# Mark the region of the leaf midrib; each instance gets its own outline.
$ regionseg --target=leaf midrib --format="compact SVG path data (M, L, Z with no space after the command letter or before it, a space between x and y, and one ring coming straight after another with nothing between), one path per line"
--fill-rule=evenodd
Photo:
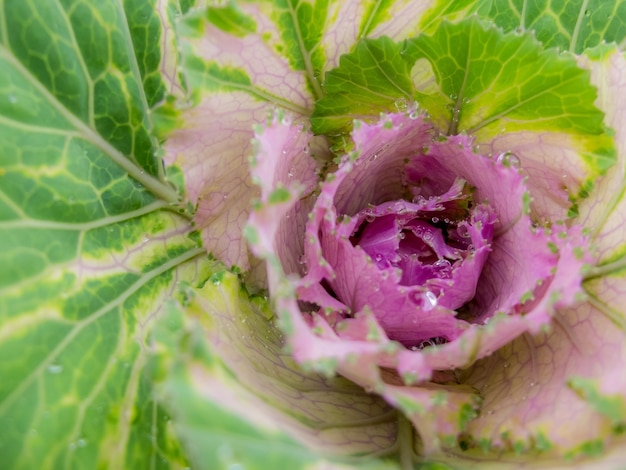
M121 167L134 179L140 183L157 197L171 204L178 204L180 199L178 192L166 183L154 177L138 166L109 143L102 136L79 119L66 108L48 89L44 87L20 61L5 46L0 44L0 57L8 61L28 82L38 92L44 97L49 104L67 120L82 137L98 148L113 161Z
M42 374L44 370L82 330L115 308L119 307L129 298L149 282L155 278L176 267L195 258L207 254L203 248L194 248L144 274L124 292L122 293L112 301L101 307L86 318L78 323L67 335L41 362L30 374L25 377L22 381L4 400L0 405L0 415L4 414L7 408L17 399L21 396L26 388L38 377Z
M319 83L316 79L311 60L311 52L306 49L302 36L302 34L296 12L293 8L291 1L287 1L289 15L290 15L294 27L294 31L298 40L298 44L305 67L305 71L309 82L310 83L316 99L321 98L324 94Z

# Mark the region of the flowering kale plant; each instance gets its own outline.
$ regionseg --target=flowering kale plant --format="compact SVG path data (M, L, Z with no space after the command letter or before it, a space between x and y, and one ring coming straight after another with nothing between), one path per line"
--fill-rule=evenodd
M626 2L593 0L527 2L523 0L243 0L239 1L163 0L22 0L0 5L0 230L2 238L0 281L0 468L410 469L417 468L620 468L626 460L626 185Z

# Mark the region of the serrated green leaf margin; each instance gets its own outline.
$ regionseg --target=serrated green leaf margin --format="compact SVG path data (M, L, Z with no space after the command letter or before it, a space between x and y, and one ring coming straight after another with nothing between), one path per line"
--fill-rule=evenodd
M25 1L0 3L0 257L0 377L0 467L13 469L116 468L169 468L187 465L170 432L162 408L152 399L151 382L145 372L150 324L159 313L164 299L178 281L202 279L204 251L188 235L189 221L176 211L180 194L165 178L151 124L150 109L165 92L162 43L163 23L155 2Z
M318 134L336 135L349 132L354 119L368 116L377 117L380 112L389 111L406 110L413 96L413 87L410 76L412 61L406 59L402 46L385 37L360 41L352 53L342 56L339 67L327 73L325 83L326 96L316 102L315 109L311 119L313 131Z
M572 55L560 55L554 50L543 50L531 35L504 34L498 29L484 25L479 19L473 17L457 23L442 22L433 33L398 43L383 38L361 41L354 52L343 57L340 66L327 74L325 88L328 94L317 102L312 119L313 130L317 133L336 135L348 132L353 119L376 118L379 112L405 110L411 111L414 99L420 108L426 111L434 123L446 134L466 132L475 136L479 142L487 142L504 133L524 131L561 133L572 136L579 152L589 165L591 178L611 166L616 161L612 138L603 123L603 113L595 107L596 91L589 81L589 74L578 67Z
M623 46L626 35L626 0L582 0L566 1L542 0L530 2L526 0L511 0L509 1L494 1L490 10L484 17L492 20L506 31L535 31L537 38L547 47L555 47L579 54L588 49L599 45L603 42L614 42Z

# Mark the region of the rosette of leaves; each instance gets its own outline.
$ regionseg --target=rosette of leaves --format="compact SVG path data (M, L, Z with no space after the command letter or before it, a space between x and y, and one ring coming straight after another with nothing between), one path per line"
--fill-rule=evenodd
M3 239L0 305L0 348L4 355L0 391L0 465L9 468L137 467L272 468L279 464L294 468L402 467L444 465L454 468L515 467L532 458L552 466L592 463L612 468L623 459L624 379L623 183L624 179L624 58L620 48L625 36L623 2L379 1L251 2L127 1L5 2L0 8L0 109L0 210ZM544 327L519 336L480 359L452 368L457 386L436 394L434 381L410 385L424 392L391 402L375 385L365 390L348 376L334 375L336 362L317 359L299 364L289 315L276 302L297 301L296 279L265 251L268 267L252 255L243 235L248 217L293 205L304 219L318 199L318 184L336 169L332 158L358 150L352 135L354 119L365 129L385 128L379 113L394 113L410 121L412 111L450 142L463 141L465 151L494 159L507 152L517 158L527 194L525 217L542 230L582 226L590 269L571 271L579 295L562 304L555 297ZM261 148L284 174L283 189L264 194L250 178L248 158ZM410 425L421 412L433 416L434 428ZM289 121L287 126L266 117L278 108ZM305 233L291 233L281 244L303 243ZM254 125L262 146L253 149ZM409 386L398 382L397 398ZM266 285L277 286L267 298Z

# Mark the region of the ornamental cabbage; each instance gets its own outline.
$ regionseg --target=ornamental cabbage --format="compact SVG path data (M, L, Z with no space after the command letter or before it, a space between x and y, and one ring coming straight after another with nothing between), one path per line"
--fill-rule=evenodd
M566 467L620 468L626 458L625 292L625 72L626 2L600 0L535 2L492 0L278 0L272 1L126 0L119 2L21 0L0 7L0 255L0 424L0 468L304 468L471 468Z
M550 229L534 225L526 202L529 196L516 155L502 154L493 159L473 152L473 140L467 136L443 137L415 111L383 115L377 124L355 123L353 152L343 157L335 171L330 172L318 190L299 181L315 181L316 168L296 162L308 156L300 144L292 148L293 133L302 133L301 126L290 127L289 120L276 118L257 135L258 146L251 174L262 188L261 206L252 212L248 235L257 254L268 259L269 290L287 317L289 340L296 361L326 374L330 367L367 389L374 390L407 414L420 434L424 453L437 452L438 442L453 439L462 431L440 416L424 417L438 395L449 406L478 411L479 396L468 390L459 391L456 370L464 369L526 332L536 334L549 324L556 310L576 304L586 257L580 227L556 224ZM315 199L308 215L299 198ZM285 282L293 284L293 292L280 288ZM293 234L302 234L303 240L294 239ZM438 384L434 390L421 389Z

